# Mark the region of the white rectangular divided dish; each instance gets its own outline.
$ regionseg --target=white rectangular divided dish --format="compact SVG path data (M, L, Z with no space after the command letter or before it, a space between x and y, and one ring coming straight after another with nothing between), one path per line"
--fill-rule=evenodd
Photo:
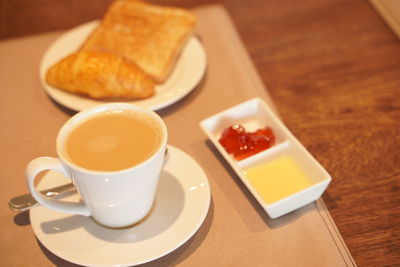
M292 134L262 99L255 98L221 112L201 121L200 126L214 145L224 157L242 181L271 218L276 218L299 208L318 199L325 190L332 179L327 172ZM249 133L267 126L273 129L276 141L274 145L270 148L241 160L236 160L232 155L228 154L219 141L221 135L226 128L240 123Z

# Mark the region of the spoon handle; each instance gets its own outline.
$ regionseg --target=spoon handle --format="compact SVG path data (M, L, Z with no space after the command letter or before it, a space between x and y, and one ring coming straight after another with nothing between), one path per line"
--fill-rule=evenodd
M33 206L38 205L37 201L33 198L31 194L25 194L13 198L8 202L9 208L14 211L23 211L27 210ZM55 196L74 187L73 183L70 183L59 186L41 191L41 193L49 197Z

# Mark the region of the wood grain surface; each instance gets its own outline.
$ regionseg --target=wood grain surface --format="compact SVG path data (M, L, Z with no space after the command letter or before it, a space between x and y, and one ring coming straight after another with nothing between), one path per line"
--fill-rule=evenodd
M354 259L359 266L400 266L400 42L366 0L308 0L300 1L278 0L219 1L183 0L161 0L156 3L187 7L219 3L227 8L280 114L287 126L332 175L333 181L323 198ZM0 39L5 39L70 28L92 19L101 17L111 0L0 0Z

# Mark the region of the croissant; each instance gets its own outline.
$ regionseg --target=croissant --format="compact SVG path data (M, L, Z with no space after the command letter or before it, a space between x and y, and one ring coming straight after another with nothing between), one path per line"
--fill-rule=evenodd
M78 93L98 99L107 98L124 98L141 99L149 97L154 94L154 81L146 74L134 63L127 59L115 54L98 51L79 51L64 58L52 66L46 73L46 80L48 84L63 90L73 93Z

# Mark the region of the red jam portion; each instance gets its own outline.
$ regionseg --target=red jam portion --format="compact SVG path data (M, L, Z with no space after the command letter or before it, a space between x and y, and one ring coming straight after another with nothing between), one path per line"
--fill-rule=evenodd
M225 129L219 141L228 153L233 155L236 160L241 160L271 147L275 142L275 137L271 128L267 127L258 130L254 132L246 132L245 128L238 124L229 127Z

